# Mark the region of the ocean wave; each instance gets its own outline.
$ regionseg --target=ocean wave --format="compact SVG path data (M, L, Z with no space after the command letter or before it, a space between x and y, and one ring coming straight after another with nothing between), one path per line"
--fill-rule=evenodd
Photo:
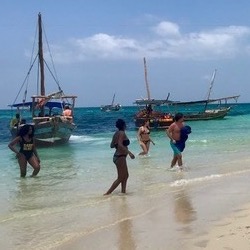
M97 142L103 141L105 140L106 142L106 138L102 137L104 138L98 137L100 138L90 136L82 135L73 135L71 136L69 141L74 142L91 142L95 141Z
M250 169L246 169L248 170L242 170L228 173L220 174L213 174L201 177L198 177L190 179L180 179L170 183L170 187L178 187L196 183L209 181L221 178L235 175L242 174L249 172L250 172Z
M191 143L196 142L206 143L209 141L207 139L203 139L199 140L190 139L189 142L193 142Z

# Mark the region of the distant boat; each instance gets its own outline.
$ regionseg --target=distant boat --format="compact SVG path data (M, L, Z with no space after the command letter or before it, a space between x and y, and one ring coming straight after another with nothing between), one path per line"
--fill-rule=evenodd
M114 93L113 98L111 104L105 105L103 105L100 107L101 111L107 112L114 111L119 111L121 107L121 106L120 104L116 104L114 103L115 99L115 95Z
M134 117L135 127L138 128L143 125L146 120L149 120L150 127L153 128L163 128L165 129L169 127L173 122L173 117L171 113L170 114L167 110L163 110L164 105L166 109L166 104L171 103L172 102L168 100L170 95L168 92L168 95L166 99L162 100L158 100L152 99L150 93L148 80L147 75L147 69L146 60L147 59L143 58L144 66L144 71L145 81L147 93L147 98L143 99L137 99L135 102L139 108L139 110L135 115Z
M231 109L232 105L229 101L229 100L233 100L237 102L239 95L223 97L222 98L212 99L210 97L214 82L217 70L214 70L214 72L212 76L208 93L207 97L208 98L204 100L185 102L174 102L171 104L174 108L175 112L183 112L185 121L191 121L206 120L219 119L223 118L228 114Z
M150 93L149 86L147 78L147 73L146 60L144 57L144 63L145 79L147 91L147 95L148 95L146 99L139 99L134 102L140 107L142 107L139 112L137 112L134 118L135 124L137 128L143 124L145 120L150 120L150 127L155 128L168 128L174 121L174 117L176 113L180 112L184 114L184 121L195 121L204 120L223 119L230 111L233 105L228 101L233 100L237 102L239 95L229 96L215 99L211 99L210 97L214 82L217 70L215 70L212 76L208 93L207 99L203 100L183 102L179 101L169 101L169 93L166 99L155 100L150 97ZM166 106L167 112L163 110L162 106ZM161 110L158 108L161 107Z
M40 12L38 15L38 52L32 59L31 65L24 82L21 87L13 104L8 106L12 108L17 108L16 113L19 113L24 123L29 123L34 125L35 131L35 143L39 146L47 146L67 143L71 135L76 126L73 120L74 114L75 99L78 98L74 95L65 95L60 86L55 74L53 74L51 69L49 69L48 65L43 56L43 41L42 20ZM30 74L35 62L38 62L38 68L37 72L38 77L37 82L37 93L31 97L31 101L26 101L28 86L28 81ZM49 94L45 94L45 66L46 66L56 84L58 89L56 92ZM19 127L20 126L10 127L11 135L16 137ZM63 110L66 107L71 110L71 116L62 116ZM24 91L24 96L21 102L16 102L24 86L27 88Z

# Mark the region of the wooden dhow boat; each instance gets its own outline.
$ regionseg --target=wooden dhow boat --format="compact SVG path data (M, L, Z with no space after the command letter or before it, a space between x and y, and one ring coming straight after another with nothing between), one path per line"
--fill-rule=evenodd
M184 113L184 117L185 121L191 121L208 120L221 119L225 117L230 111L233 105L232 100L236 102L237 102L238 99L240 95L229 96L220 98L212 99L210 98L217 70L215 69L212 76L209 89L208 92L207 98L204 100L193 101L183 102L175 102L171 103L172 109L171 109L173 113L180 112Z
M135 104L139 107L139 111L135 114L134 119L135 127L138 128L143 125L146 120L148 120L151 128L161 129L165 129L169 127L173 122L173 115L166 110L164 110L169 103L172 103L172 101L169 101L169 96L170 94L168 92L167 98L163 100L159 100L153 99L151 97L147 75L147 69L146 60L147 59L143 58L144 66L144 71L145 81L147 93L147 98L143 99L138 99L133 103Z
M69 139L76 126L74 122L74 117L75 99L78 97L74 95L65 95L59 84L59 82L56 77L56 72L52 73L52 72L44 58L43 47L43 35L41 14L39 12L38 17L38 53L32 58L32 62L24 81L13 104L9 105L12 109L16 109L16 113L20 114L21 118L21 122L15 126L9 128L13 137L16 136L20 127L23 124L28 123L34 125L35 130L35 134L34 136L36 145L41 146L47 146L63 144L69 141ZM31 101L27 101L28 85L28 81L32 69L36 61L38 61L38 76L37 83L38 81L37 93L31 96ZM51 77L57 85L57 91L46 95L45 86L45 65L47 70L51 75ZM19 96L22 91L25 85L24 96L21 102L17 102ZM70 115L63 115L63 111L65 108L70 109Z

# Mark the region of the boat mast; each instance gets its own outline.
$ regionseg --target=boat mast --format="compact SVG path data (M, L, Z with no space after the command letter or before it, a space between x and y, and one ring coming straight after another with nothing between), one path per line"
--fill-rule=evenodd
M42 26L41 13L39 13L38 16L38 48L38 52L40 68L40 95L44 96L45 94L45 86L44 81L45 83L44 74L44 66L43 49L42 32Z
M111 105L113 106L114 105L115 95L114 93Z
M147 71L146 60L144 56L144 69L145 79L147 94L147 99L150 100L151 100L150 94L148 81L147 76Z
M213 85L215 78L217 70L215 69L212 76L210 86L207 97L208 102L209 101L211 93L213 86Z
M205 110L206 110L210 97L214 82L217 71L217 69L215 69L212 76L209 89L207 97L207 101L205 106Z

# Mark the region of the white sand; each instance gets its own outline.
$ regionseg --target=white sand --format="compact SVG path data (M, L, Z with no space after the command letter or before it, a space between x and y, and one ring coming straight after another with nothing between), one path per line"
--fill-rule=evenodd
M233 213L226 218L221 220L214 224L211 230L206 234L198 237L190 241L187 249L194 250L202 249L211 250L223 250L221 249L230 250L250 250L250 204L249 204L238 211Z

